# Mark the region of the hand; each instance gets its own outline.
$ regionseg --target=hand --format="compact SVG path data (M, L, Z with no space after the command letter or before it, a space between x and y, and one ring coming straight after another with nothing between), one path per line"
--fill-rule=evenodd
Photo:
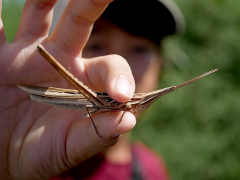
M56 175L68 169L108 147L116 143L120 134L125 133L132 129L136 121L133 114L126 112L119 126L119 132L117 129L117 124L121 116L122 112L113 112L101 113L95 116L94 120L99 132L104 138L98 137L92 124L89 118L83 118L83 113L78 111L63 109L35 102L29 99L29 95L25 92L16 87L19 84L31 84L43 86L47 86L67 88L72 88L66 80L58 74L56 70L39 55L36 47L40 43L62 64L79 79L92 89L98 91L107 91L110 96L117 101L124 102L130 99L135 89L134 80L132 76L130 68L124 59L118 56L109 56L99 57L92 59L82 59L81 54L84 46L90 34L93 23L101 14L111 0L71 0L67 7L60 21L52 34L48 37L49 28L51 23L52 14L52 10L56 0L26 0L20 24L16 35L12 43L7 43L4 34L2 22L0 20L0 133L0 176L4 179L45 179ZM0 0L0 8L3 1Z

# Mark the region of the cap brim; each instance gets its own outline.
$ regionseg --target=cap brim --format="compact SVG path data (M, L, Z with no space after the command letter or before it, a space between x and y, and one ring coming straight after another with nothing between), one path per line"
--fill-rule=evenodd
M114 23L129 32L136 35L143 36L149 39L155 43L159 44L162 38L168 35L178 33L182 33L185 28L185 23L184 18L180 10L174 2L170 0L116 0L109 4L109 5L102 15L102 17Z

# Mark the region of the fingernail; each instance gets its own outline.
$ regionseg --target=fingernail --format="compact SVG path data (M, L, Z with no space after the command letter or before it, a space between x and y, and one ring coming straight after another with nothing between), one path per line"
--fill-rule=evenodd
M112 138L116 138L121 137L121 134L115 134L117 135L113 135Z
M133 94L132 85L129 81L127 77L124 76L120 76L116 81L115 87L117 91L126 96L131 97Z

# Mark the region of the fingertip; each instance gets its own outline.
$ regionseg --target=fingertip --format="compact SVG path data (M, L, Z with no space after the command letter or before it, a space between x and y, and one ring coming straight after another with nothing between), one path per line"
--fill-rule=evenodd
M119 99L115 99L120 102L125 102L127 101L133 96L134 92L134 88L128 77L124 76L120 76L116 79L114 87L115 91L119 94Z
M119 112L110 112L102 113L95 117L94 121L96 125L99 135L103 138L117 138L122 134L129 132L131 130L132 130L136 123L136 117L130 112L125 112L121 111ZM122 114L123 112L124 114L124 115Z
M118 55L106 55L108 56L97 57L99 58L94 58L90 61L85 61L85 66L87 70L88 77L92 77L88 80L92 83L91 84L95 86L94 89L96 89L102 92L107 92L110 97L116 101L121 103L129 101L132 97L135 91L135 83L134 78L132 74L130 66L124 58Z
M123 111L124 115L121 121L117 126L117 132L118 130L119 134L122 134L128 132L134 128L136 124L136 117L134 116L135 115L129 112L125 112L125 114Z

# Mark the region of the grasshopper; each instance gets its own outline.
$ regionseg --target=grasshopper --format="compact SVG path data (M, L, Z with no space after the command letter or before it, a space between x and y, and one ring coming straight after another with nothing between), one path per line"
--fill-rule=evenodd
M116 111L124 111L118 124L120 123L123 116L126 111L129 111L135 114L139 110L144 110L148 108L152 103L162 96L174 91L175 90L187 85L208 75L217 71L219 69L214 69L190 80L176 86L167 87L162 89L146 93L135 93L131 99L127 102L123 103L118 102L109 97L107 93L95 92L88 87L76 78L68 71L40 44L38 46L38 51L65 79L76 88L76 90L51 87L45 87L22 84L17 86L26 92L30 93L30 98L35 101L45 103L56 106L64 108L80 110L86 110L87 112L84 116L90 117L96 132L99 137L102 137L98 132L95 124L91 115L97 112Z

